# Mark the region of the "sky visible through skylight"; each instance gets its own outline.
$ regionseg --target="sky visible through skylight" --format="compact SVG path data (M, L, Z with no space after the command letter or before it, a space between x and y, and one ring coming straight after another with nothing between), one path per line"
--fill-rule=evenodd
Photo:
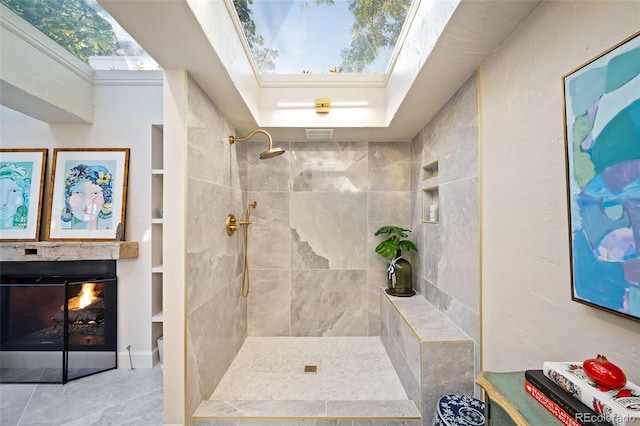
M387 69L412 0L230 0L236 8L258 72L262 74L325 74L336 72L384 73ZM26 19L55 41L95 69L106 70L133 69L160 69L158 65L100 5L96 0L69 0L53 2L26 0L0 0L4 4Z
M349 9L350 0L335 0L334 5L318 4L313 0L255 0L249 6L251 18L255 24L256 33L264 38L264 47L279 51L275 61L275 71L265 70L257 61L256 65L260 73L299 74L307 71L313 74L328 73L342 64L341 50L350 46L352 36L353 14ZM366 68L363 72L384 73L391 57L393 48L388 47L380 49L376 60Z
M108 70L123 69L144 69L148 70L159 69L157 62L145 51L96 0L85 0L85 2L110 24L118 40L119 44L127 46L127 51L121 49L119 53L123 56L119 58L108 59L100 61L98 56L89 62L94 69L104 69Z
M144 50L104 9L96 0L66 0L62 1L26 0L0 0L4 5L68 51L97 70L151 70L160 69L156 61L147 54Z

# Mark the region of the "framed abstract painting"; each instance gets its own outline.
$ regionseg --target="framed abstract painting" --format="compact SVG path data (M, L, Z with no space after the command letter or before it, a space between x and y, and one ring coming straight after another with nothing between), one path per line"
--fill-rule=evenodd
M640 322L640 32L626 39L563 77L565 121L565 137L567 168L567 186L571 252L572 300Z
M52 241L70 240L75 241L117 241L119 235L124 235L129 149L125 148L99 149L54 149L51 180L49 191L49 206L47 222L47 240Z
M43 194L45 169L47 154L47 149L0 149L0 241L38 241L41 216L41 206Z

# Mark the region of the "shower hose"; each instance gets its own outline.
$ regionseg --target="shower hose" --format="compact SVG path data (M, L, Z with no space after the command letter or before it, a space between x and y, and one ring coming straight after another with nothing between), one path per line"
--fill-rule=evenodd
M242 286L241 290L242 298L247 298L249 293L250 287L250 277L248 257L248 226L243 227L244 255L244 265ZM246 282L246 290L245 287L245 280Z

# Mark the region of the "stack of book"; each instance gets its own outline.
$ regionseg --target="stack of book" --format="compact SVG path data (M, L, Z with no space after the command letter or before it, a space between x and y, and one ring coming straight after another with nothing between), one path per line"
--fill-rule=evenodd
M604 422L603 418L599 418L598 414L580 401L565 391L559 386L544 375L543 370L526 370L524 386L525 391L534 398L544 407L566 426L596 425L597 426L610 426L610 423Z
M640 424L640 388L627 380L626 387L619 389L608 389L600 388L582 371L582 363L556 362L545 362L542 370L529 370L525 371L524 389L565 425L571 426L592 425L636 426Z

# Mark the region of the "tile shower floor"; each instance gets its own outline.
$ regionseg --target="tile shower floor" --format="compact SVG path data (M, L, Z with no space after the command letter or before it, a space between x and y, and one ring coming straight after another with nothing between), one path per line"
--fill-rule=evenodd
M280 419L275 423L284 425L286 419L337 419L387 419L384 424L419 424L420 415L413 401L409 400L404 390L379 337L248 337L234 360L208 401L203 401L194 416L196 425L226 425L225 419L242 419L253 420L252 425L259 419ZM317 372L305 372L305 366L317 366Z
M379 337L248 337L231 365L210 398L212 400L406 400L407 396L396 374L384 347ZM317 373L304 373L305 365L317 366Z

